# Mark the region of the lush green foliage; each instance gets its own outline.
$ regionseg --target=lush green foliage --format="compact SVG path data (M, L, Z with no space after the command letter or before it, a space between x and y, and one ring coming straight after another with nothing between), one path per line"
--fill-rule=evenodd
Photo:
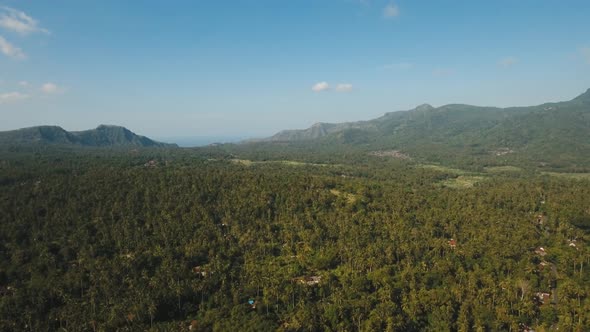
M2 152L0 173L0 331L27 330L188 330L189 322L196 319L198 330L299 331L317 330L338 331L434 331L517 330L520 323L534 326L539 330L559 327L559 331L584 331L590 326L590 288L589 257L590 182L528 173L499 173L464 189L448 188L440 184L459 175L439 167L420 167L410 162L373 159L371 163L350 162L325 166L300 163L254 163L230 162L220 150L96 150L74 151L15 149ZM539 304L534 295L546 291L556 298L556 304ZM548 254L542 257L533 252L542 245ZM448 245L451 237L457 241L455 250ZM544 215L543 225L537 225L538 214ZM254 299L255 309L247 302Z
M0 145L37 145L41 144L64 145L73 145L94 147L115 146L167 147L171 147L175 144L167 144L154 141L146 137L137 135L124 127L105 125L100 125L96 129L74 132L69 132L58 126L42 126L27 128L11 131L0 132Z

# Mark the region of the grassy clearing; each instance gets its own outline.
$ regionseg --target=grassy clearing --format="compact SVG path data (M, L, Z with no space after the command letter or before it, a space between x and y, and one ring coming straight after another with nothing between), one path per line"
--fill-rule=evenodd
M459 169L442 166L438 165L428 164L422 164L424 165L419 165L419 167L438 171L451 174L459 175L463 175L469 173L469 172Z
M439 183L444 187L459 189L465 189L473 187L477 183L486 179L482 176L464 176L462 175L455 178L442 181Z
M339 191L340 190L332 189L329 192L336 196L340 197L344 197L347 201L347 203L352 204L356 202L357 198L357 196L353 194Z
M524 169L514 166L493 166L491 167L486 167L484 168L487 173L516 173L524 171L522 170Z
M590 173L569 173L549 172L543 172L540 174L547 175L562 178L568 179L581 180L590 180Z
M246 166L252 166L252 165L257 162L250 161L252 160L236 159L231 159L230 161L233 163L240 164Z
M272 162L286 165L295 166L317 166L324 167L329 166L333 166L335 165L326 164L308 163L295 161L283 160L281 161L272 161Z
M332 166L337 166L339 165L324 164L308 163L296 161L284 160L259 161L255 161L242 159L231 159L230 161L233 163L240 164L246 166L250 166L264 164L278 164L292 166L317 166L321 167Z

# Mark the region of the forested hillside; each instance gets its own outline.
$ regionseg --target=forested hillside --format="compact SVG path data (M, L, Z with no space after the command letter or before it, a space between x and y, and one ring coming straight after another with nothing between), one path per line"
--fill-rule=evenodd
M246 149L256 149L296 151L303 149L317 152L337 149L367 151L394 149L402 151L412 157L431 162L439 162L466 167L475 164L486 166L501 164L516 164L530 168L539 166L587 172L590 168L590 90L569 101L543 104L537 106L501 108L453 104L435 108L427 104L419 106L412 110L388 113L374 120L335 124L318 123L305 130L286 130L256 143L248 142Z
M488 174L471 186L453 186L448 183L473 175L458 175L443 167L424 167L408 160L372 158L336 164L317 164L297 162L252 162L209 150L3 150L0 168L0 331L139 331L225 331L237 329L250 331L519 331L528 326L538 331L587 331L590 325L590 233L590 182L528 172Z
M0 132L0 145L11 146L34 145L52 145L98 147L136 146L141 147L174 147L175 144L160 143L152 140L144 136L137 135L126 128L120 126L106 125L101 125L94 129L82 131L67 131L60 127L56 126L40 126L20 129L16 130Z

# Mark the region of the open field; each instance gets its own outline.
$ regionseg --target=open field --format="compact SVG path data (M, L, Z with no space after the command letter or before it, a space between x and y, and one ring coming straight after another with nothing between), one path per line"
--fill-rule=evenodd
M460 169L447 167L445 166L429 164L422 164L424 165L419 165L419 167L438 171L451 174L461 175L469 173L469 172Z
M547 175L566 179L585 180L590 180L590 173L569 173L549 172L543 172L540 174Z
M445 187L457 189L464 189L473 187L477 183L485 180L487 178L483 176L467 176L461 175L456 178L450 179L445 180L440 182L441 185Z
M513 173L522 172L523 170L522 168L514 166L492 166L490 167L485 167L484 170L488 173Z
M349 204L352 204L356 202L357 200L357 195L351 194L352 193L342 192L340 191L335 189L331 189L330 192L331 193L336 196L345 198Z
M326 164L309 163L296 161L286 160L281 160L259 161L255 161L244 159L231 159L230 161L233 163L240 164L246 166L250 166L264 164L279 164L291 166L317 166L321 167L332 166L336 166L338 165Z

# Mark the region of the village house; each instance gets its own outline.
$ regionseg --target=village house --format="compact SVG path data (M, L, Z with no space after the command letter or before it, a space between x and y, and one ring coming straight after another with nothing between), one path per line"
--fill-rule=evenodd
M542 292L537 292L535 295L535 300L540 304L546 304L550 302L550 298L551 294L550 293Z
M196 275L199 275L203 277L206 277L208 273L207 272L203 267L199 266L194 266L192 270Z
M534 250L535 254L536 254L543 257L544 256L547 254L546 250L542 247L540 247Z
M505 147L501 148L499 148L495 150L491 151L495 156L502 156L513 153L515 152L512 149Z
M15 288L10 286L0 286L0 296L6 296L13 295L15 292Z
M542 271L544 270L545 266L549 265L549 263L545 261L541 261L539 264L539 270Z
M382 157L391 157L404 160L411 160L412 158L398 150L382 150L380 151L374 151L369 153L369 155L373 156Z
M451 249L455 249L456 247L456 239L455 241L452 237L448 242L449 245Z
M248 303L253 310L257 308L256 307L258 303L259 302L253 299L250 299L248 302Z
M525 332L535 332L535 330L534 330L527 325L522 323L519 324L520 331Z
M302 277L299 277L294 279L295 283L296 282L310 286L314 285L319 284L321 280L321 276L306 276Z

